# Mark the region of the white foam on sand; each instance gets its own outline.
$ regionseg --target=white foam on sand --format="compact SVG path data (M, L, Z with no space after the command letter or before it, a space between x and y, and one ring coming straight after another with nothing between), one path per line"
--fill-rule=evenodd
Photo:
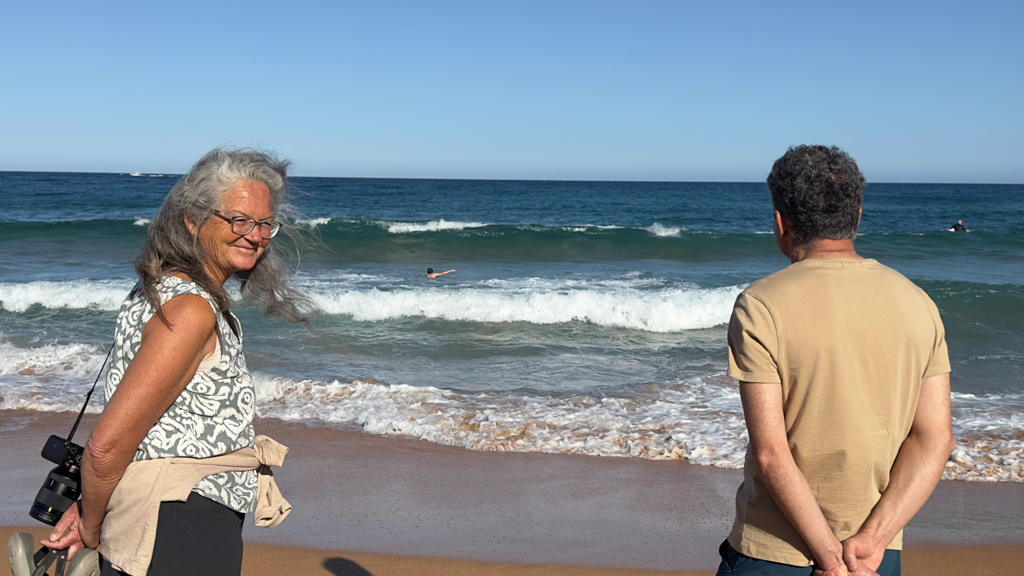
M296 421L313 421L346 427L357 426L367 433L412 437L473 450L535 452L689 460L695 464L742 469L747 439L736 382L721 372L622 391L603 397L578 393L559 395L512 392L463 393L436 388L389 384L368 379L347 382L300 380L255 371L259 416ZM0 338L0 408L53 412L77 412L96 376L107 349L85 344L15 345ZM1006 395L996 398L953 394L953 423L957 446L948 463L942 478L978 481L1024 481L1024 411L1020 410L1022 395ZM100 412L103 404L101 394L91 401L89 412Z
M309 420L356 426L369 433L406 436L475 450L531 452L641 457L651 459L687 459L690 463L742 469L748 441L736 382L722 374L691 378L662 386L650 385L630 394L602 398L584 394L553 397L493 393L465 394L435 388L388 384L376 381L324 382L283 378L265 374L255 374L261 415L289 420ZM959 443L947 464L943 479L1024 482L1024 443L1018 438L992 438L983 431L966 429L977 423L957 420L959 407L954 404L954 427ZM963 441L962 435L974 436L975 440ZM1017 427L1017 419L1005 423Z
M958 443L944 470L943 478L950 479L992 481L1024 481L1024 405L1024 394L992 394L980 395L952 392L953 434Z
M0 341L0 408L53 412L76 411L80 409L86 393L91 386L107 352L95 346L80 344L50 344L33 347L18 347L8 342ZM90 403L89 412L98 413L103 409L102 392Z
M315 420L338 424L356 424L368 433L407 436L476 450L536 452L672 459L685 458L697 464L734 468L742 467L746 436L737 392L724 378L694 379L664 387L651 386L630 397L607 398L579 395L552 398L490 393L466 395L430 387L418 387L357 380L345 383L296 380L257 373L256 382L260 415L288 420Z

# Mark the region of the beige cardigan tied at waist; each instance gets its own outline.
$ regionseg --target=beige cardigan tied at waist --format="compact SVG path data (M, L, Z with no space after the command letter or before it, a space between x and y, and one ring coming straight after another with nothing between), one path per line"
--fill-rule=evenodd
M129 465L110 498L101 530L101 550L103 557L118 569L134 576L146 576L154 547L160 502L168 501L185 501L196 484L204 477L222 472L256 470L258 474L257 506L254 515L254 525L270 527L278 525L290 512L292 507L281 495L269 467L282 465L288 448L266 436L260 435L255 438L254 446L218 456L206 458L175 457L136 461Z

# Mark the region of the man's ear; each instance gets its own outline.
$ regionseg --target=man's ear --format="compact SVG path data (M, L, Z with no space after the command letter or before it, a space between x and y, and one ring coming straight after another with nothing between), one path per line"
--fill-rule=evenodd
M778 210L774 210L774 223L778 236L784 236L791 235L791 230L788 222L785 218Z
M194 223L191 222L187 215L183 215L183 219L186 226L192 235L196 235L197 231L197 228Z
M777 210L775 210L773 220L773 231L776 244L780 252L788 258L790 257L794 239L789 223L783 215Z

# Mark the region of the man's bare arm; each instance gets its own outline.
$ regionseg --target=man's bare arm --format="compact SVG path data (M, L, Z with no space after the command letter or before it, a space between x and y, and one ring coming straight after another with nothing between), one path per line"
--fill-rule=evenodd
M827 574L846 574L846 567L843 560L843 547L832 531L820 509L808 483L796 464L789 447L785 427L783 408L782 387L776 383L762 383L740 382L740 391L750 443L748 448L755 457L758 467L758 475L767 487L775 502L809 547L817 566Z
M858 533L844 542L844 558L849 570L856 571L862 562L872 569L877 567L886 548L896 535L922 507L937 485L949 455L956 448L952 433L950 407L950 382L948 373L924 379L910 433L902 445L891 472L888 486Z

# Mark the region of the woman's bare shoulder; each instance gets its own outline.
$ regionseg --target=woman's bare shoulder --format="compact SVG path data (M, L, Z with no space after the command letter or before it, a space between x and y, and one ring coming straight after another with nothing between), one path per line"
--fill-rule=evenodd
M165 325L156 315L149 321L144 329L143 335L155 329L168 329L173 332L181 327L191 331L196 331L206 334L211 334L216 326L216 315L209 302L200 295L187 293L173 297L162 305L162 312L170 326ZM161 328L156 328L157 324Z

